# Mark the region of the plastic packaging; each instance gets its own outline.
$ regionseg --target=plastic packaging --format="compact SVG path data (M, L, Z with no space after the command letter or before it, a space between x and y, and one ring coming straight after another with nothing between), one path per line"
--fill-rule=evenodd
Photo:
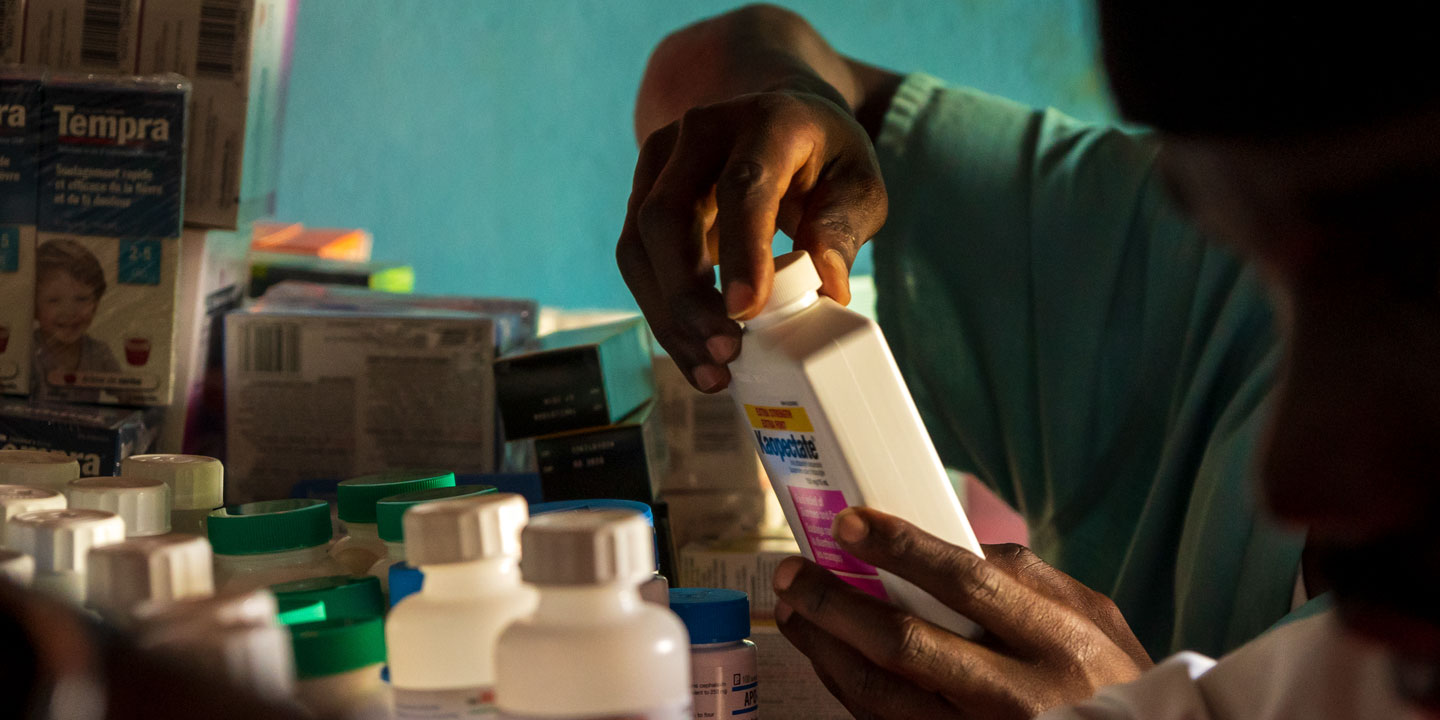
M6 524L6 547L29 555L34 559L35 571L33 587L82 606L86 599L88 555L92 548L120 542L125 538L124 521L116 514L100 510L66 509L37 511L14 516Z
M604 718L619 716L674 720L692 718L689 640L684 626L672 611L641 601L637 586L654 572L653 534L638 514L620 510L550 514L534 518L523 533L522 575L541 590L536 613L511 625L501 634L496 653L496 701L502 715L526 718Z
M57 452L26 450L0 450L0 484L22 485L64 492L67 483L80 477L79 463L74 459Z
M166 534L170 531L170 488L161 480L116 476L83 478L71 481L67 487L66 494L70 508L104 510L118 514L125 522L127 537L142 537Z
M496 487L488 485L463 485L465 486L442 487L406 493L385 498L376 503L376 514L378 535L386 550L386 555L374 563L369 570L369 574L379 579L382 591L388 596L390 568L393 564L405 562L406 556L404 537L403 515L410 508L422 503L472 496L496 492Z
M17 551L0 549L0 577L7 581L23 587L28 587L33 583L35 569L34 560L28 555Z
M848 506L868 506L904 518L937 537L978 554L983 554L877 324L817 293L822 283L807 252L797 251L775 258L774 288L764 310L746 323L740 356L730 365L732 392L751 429L773 487L804 555L829 569L846 582L880 598L893 600L912 613L961 635L975 635L978 627L912 584L840 551L830 533L834 516Z
M68 505L65 496L59 491L43 488L18 485L0 485L0 546L3 546L4 530L5 523L12 517L23 513L44 510L54 510L65 509Z
M168 534L159 536L131 538L123 542L94 548L89 552L87 579L87 605L108 622L118 627L129 627L133 622L137 609L146 606L160 606L189 598L210 596L213 592L213 558L209 543L204 537L188 534Z
M755 718L759 716L757 655L756 646L747 639L750 633L749 603L745 593L733 590L706 588L682 588L670 590L670 607L684 622L690 637L695 720L715 720L740 716Z
M294 606L301 603L320 602L325 606L325 619L352 618L361 618L384 615L386 607L377 579L369 576L357 577L345 575L310 578L272 585L271 589L281 606Z
M410 560L422 568L426 578L422 589L401 601L390 613L387 632L397 720L461 717L487 714L491 709L495 676L495 644L502 630L514 620L535 610L535 591L522 583L519 570L520 532L528 518L525 500L518 495L497 493L426 503L412 508L403 516Z
M328 555L327 548L332 532L328 503L320 500L291 499L259 502L224 507L211 513L208 520L208 534L215 556L215 585L220 591L259 588L294 580L343 574L345 570Z
M371 710L388 714L388 705L380 672L386 658L385 635L381 616L364 618L342 618L289 626L297 677L295 698L317 718L349 717Z
M124 460L121 474L129 477L146 478L165 482L171 488L171 527L174 532L206 534L206 520L209 513L223 505L224 471L222 463L214 458L197 455L167 454L149 454L129 457Z
M378 535L376 503L380 500L395 495L441 487L454 487L455 481L454 474L447 471L425 470L399 470L342 480L337 487L339 519L345 524L346 535L331 547L331 555L351 574L365 574L377 561L387 556L387 550Z
M548 502L535 504L530 508L533 516L562 512L606 510L626 510L639 514L654 531L654 512L648 504L636 501L617 499L591 499ZM649 578L640 585L641 599L669 608L669 579L656 568Z

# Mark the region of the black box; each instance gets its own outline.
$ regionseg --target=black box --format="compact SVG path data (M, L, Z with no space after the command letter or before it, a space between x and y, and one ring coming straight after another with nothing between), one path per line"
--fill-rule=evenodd
M655 503L665 462L664 434L659 412L653 403L647 403L617 424L533 438L541 480L541 491L545 502L602 498L631 500L651 504Z
M107 476L119 474L122 460L127 457L149 451L159 430L158 418L165 408L134 409L34 403L11 399L0 399L0 449L44 450L61 452L76 459L82 476Z

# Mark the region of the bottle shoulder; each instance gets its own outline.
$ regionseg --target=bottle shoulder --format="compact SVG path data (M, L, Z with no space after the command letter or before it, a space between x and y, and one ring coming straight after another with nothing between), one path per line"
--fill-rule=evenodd
M747 326L742 338L741 353L735 364L741 367L783 359L802 364L808 360L843 348L851 343L881 336L877 324L860 314L850 310L828 298L822 298L809 308L773 325Z

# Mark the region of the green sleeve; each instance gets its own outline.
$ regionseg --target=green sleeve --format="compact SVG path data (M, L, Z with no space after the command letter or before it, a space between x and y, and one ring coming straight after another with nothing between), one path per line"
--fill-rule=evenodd
M1034 110L977 91L947 88L930 76L913 75L899 88L876 144L891 201L890 221L875 241L877 315L945 464L975 473L1026 516L1036 551L1054 565L1115 599L1152 654L1186 647L1215 655L1257 634L1285 614L1298 561L1299 539L1267 525L1248 493L1248 467L1278 355L1268 304L1250 269L1199 236L1168 201L1155 168L1153 137L1083 124L1052 110Z

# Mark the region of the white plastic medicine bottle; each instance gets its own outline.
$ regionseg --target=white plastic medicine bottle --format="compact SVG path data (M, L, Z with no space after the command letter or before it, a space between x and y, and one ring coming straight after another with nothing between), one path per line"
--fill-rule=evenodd
M78 461L59 452L24 450L0 450L0 484L22 485L64 492L66 483L81 476Z
M123 542L92 548L89 553L87 576L87 605L109 623L120 628L128 628L134 623L137 611L146 606L160 606L182 600L213 595L213 558L209 542L197 535L175 533L156 536L130 538Z
M207 514L223 505L224 471L222 462L208 456L176 454L149 454L128 457L122 463L122 476L163 480L171 489L171 531L205 535Z
M902 518L948 542L983 555L879 327L873 321L817 294L822 282L807 252L797 251L776 257L773 292L761 313L745 323L740 356L730 365L732 394L752 432L764 466L803 554L854 586L883 599L889 599L923 618L964 636L979 632L975 625L912 584L841 551L829 532L835 515L848 506L868 506Z
M345 535L329 549L331 554L350 574L365 575L375 563L387 555L387 549L378 534L376 507L377 501L391 496L439 487L453 487L456 481L452 472L438 470L395 470L340 481L337 487L338 517L345 525Z
M750 633L749 601L746 593L734 590L709 588L678 588L669 590L670 607L684 622L690 637L695 720L715 720L738 717L759 718L757 647L747 639Z
M36 511L15 516L5 524L7 548L29 555L34 559L34 575L32 587L69 601L83 607L86 599L88 556L91 548L120 542L125 539L124 521L112 512L82 509Z
M116 513L125 521L127 538L161 535L170 532L170 488L160 480L114 476L110 477L90 477L73 480L67 484L66 491L69 508L103 510Z
M501 634L496 654L496 701L502 717L510 720L632 718L639 720L692 720L689 640L683 624L671 610L641 600L638 586L653 573L654 552L652 531L638 514L620 509L552 514L533 518L523 533L522 575L540 589L540 601L534 614L511 625Z
M379 580L382 591L388 599L390 566L406 561L406 552L403 516L411 508L419 504L497 492L495 486L478 484L434 488L391 496L378 501L375 506L378 534L386 549L386 555L372 565L368 572Z
M0 546L3 546L4 525L11 517L28 512L44 510L59 510L67 508L67 500L61 492L55 490L21 485L0 485Z
M535 610L536 591L522 582L519 569L520 533L528 518L526 502L517 494L489 493L416 505L404 513L406 547L410 562L419 566L426 577L420 591L401 600L390 612L386 630L396 720L493 716L496 641L509 623Z

